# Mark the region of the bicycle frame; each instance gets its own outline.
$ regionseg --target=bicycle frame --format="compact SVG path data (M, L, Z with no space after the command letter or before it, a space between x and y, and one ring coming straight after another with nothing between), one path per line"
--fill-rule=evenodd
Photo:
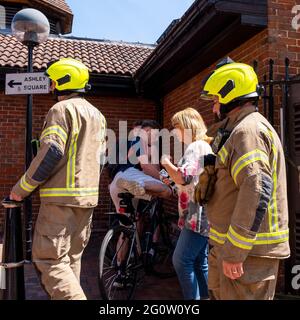
M139 271L145 270L145 274L152 274L159 277L164 278L175 276L175 272L168 267L172 265L170 258L173 254L168 254L169 250L174 250L174 247L170 247L164 236L165 230L162 223L162 213L160 204L157 199L153 199L144 208L135 210L130 204L126 207L125 201L123 203L125 209L124 214L114 213L119 224L112 224L105 236L101 246L99 258L100 262L99 269L100 276L99 281L99 286L102 296L109 300L116 295L118 298L118 288L125 289L125 295L129 300L134 289L144 275L142 271L139 277ZM162 237L158 242L157 231ZM144 220L143 229L140 228L142 220ZM132 200L125 195L125 200ZM139 217L136 215L139 211ZM105 262L106 257L109 259Z
M138 222L134 221L133 225L132 229L133 227L134 236L132 238L130 247L127 260L127 264L128 264L130 259L135 242L136 242L136 247L139 258L140 257L142 253L142 249L139 235L137 229L137 223ZM140 265L136 266L139 267L139 266Z
M140 236L137 229L137 221L135 218L132 222L131 228L132 233L134 233L134 234L131 240L129 251L128 250L127 264L129 263L133 248L136 242L136 246L138 257L141 257L143 253ZM154 231L157 227L158 226L157 219L154 219L154 221L152 216L151 221L151 229L153 229L150 233L152 238L154 234ZM148 243L145 249L145 252L147 252L148 247ZM139 263L136 267L136 268L140 268L141 266ZM148 232L144 233L142 234L144 235ZM126 217L126 218L130 219L127 217Z

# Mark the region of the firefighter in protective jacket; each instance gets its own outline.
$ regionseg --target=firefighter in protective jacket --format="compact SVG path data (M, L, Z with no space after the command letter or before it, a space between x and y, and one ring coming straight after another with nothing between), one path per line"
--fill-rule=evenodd
M77 60L67 58L51 63L45 72L51 80L51 88L58 101L48 113L40 139L40 148L29 168L12 190L10 198L19 201L27 196L39 186L41 204L35 228L33 243L33 260L41 276L41 282L51 299L87 299L80 285L80 277L81 257L90 235L93 209L98 203L98 194L100 174L100 155L105 149L106 121L103 115L82 96L88 88L89 73L86 66Z
M275 292L279 261L290 256L289 241L287 194L285 160L284 154L280 140L275 130L265 118L258 112L257 103L261 91L256 74L251 66L240 63L234 63L229 57L219 64L206 80L201 97L213 101L214 111L222 120L220 128L215 138L213 149L216 155L216 161L215 168L217 177L213 193L207 204L208 217L210 224L210 241L213 247L210 252L209 259L209 288L214 299L273 299Z

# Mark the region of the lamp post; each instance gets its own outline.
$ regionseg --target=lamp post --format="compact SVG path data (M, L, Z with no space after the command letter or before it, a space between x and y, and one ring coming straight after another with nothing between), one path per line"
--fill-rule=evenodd
M28 8L20 11L14 16L11 27L13 35L28 48L28 63L27 72L33 72L33 52L34 48L48 39L50 28L49 22L44 14L37 10ZM31 147L32 135L32 108L33 98L32 94L28 94L27 97L26 124L26 141L25 146L26 170L28 169L32 160L32 151ZM32 236L32 202L30 196L24 200L25 223L26 251L26 260L31 262Z
M1 269L0 290L0 300L25 300L24 269L23 236L23 231L21 217L21 202L12 201L8 198L2 201L3 206L6 208L5 227L3 253L3 259L0 265ZM33 48L48 38L50 27L47 18L40 12L34 9L25 9L18 12L14 17L12 23L12 31L14 36L28 48L28 72L33 72ZM31 262L32 236L32 203L29 196L24 202L25 230L26 246L26 253L25 262ZM32 158L31 142L32 138L32 96L30 93L27 97L26 126L26 142L25 146L26 170L29 168Z
M30 9L24 9L18 12L14 17L12 23L12 31L14 36L28 48L28 63L27 72L33 72L33 48L48 39L50 28L49 22L44 14L37 10L28 8ZM27 97L26 128L26 148L25 152L26 162L26 171L28 168L32 160L32 151L31 147L32 135L32 107L33 97L30 93ZM32 233L32 202L29 196L25 199L24 206L26 221L26 260L31 261Z

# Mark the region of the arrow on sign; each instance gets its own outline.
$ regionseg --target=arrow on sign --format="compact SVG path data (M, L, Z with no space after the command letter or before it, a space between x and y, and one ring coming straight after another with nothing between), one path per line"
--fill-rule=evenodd
M14 82L14 80L12 80L7 84L12 88L14 88L14 86L19 86L23 84L20 82Z

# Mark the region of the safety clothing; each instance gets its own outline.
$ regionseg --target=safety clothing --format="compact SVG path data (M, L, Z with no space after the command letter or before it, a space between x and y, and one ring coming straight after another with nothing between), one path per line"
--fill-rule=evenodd
M264 117L256 111L256 107L251 104L247 104L230 115L226 128L231 134L217 155L216 163L217 179L214 192L207 205L208 219L210 223L210 240L213 245L222 247L222 258L229 262L243 262L249 256L283 259L290 256L289 241L287 194L285 160L284 154L279 137L274 129Z
M280 259L273 259L250 256L249 255L243 264L243 269L244 273L239 279L232 280L224 275L222 263L222 253L220 247L213 247L210 251L208 259L209 268L208 279L208 286L211 297L211 299L222 300L271 300L274 298L278 273L279 263Z
M204 156L204 168L203 172L199 175L199 183L196 185L194 193L194 201L199 204L202 205L206 204L212 196L217 178L216 172L215 165L216 156L213 154L208 155Z
M217 69L211 73L205 81L205 85L201 94L201 99L212 100L218 95L220 104L227 104L236 100L248 99L258 97L260 88L258 85L258 79L256 74L252 67L246 64L233 62L231 59L223 61L217 65Z
M40 137L41 146L37 155L33 160L28 170L14 187L12 191L23 197L27 196L40 186L40 193L41 203L48 203L79 207L95 207L98 203L98 198L100 171L100 157L105 151L106 120L100 111L83 98L78 97L61 101L53 106L48 113L43 131Z
M60 92L69 91L81 92L85 92L86 86L89 80L89 73L88 69L84 64L77 60L70 58L64 58L50 64L45 73L52 81L56 83L55 89Z
M44 288L52 300L86 300L86 297L80 285L81 257L90 237L93 208L88 209L54 205L50 204L42 204L40 208L37 220L35 227L32 252L33 261L40 274L41 282Z
M27 171L13 188L12 191L24 198L40 186L41 207L36 224L32 250L33 260L40 274L41 282L51 299L83 300L87 299L80 285L80 270L82 253L88 242L93 209L98 203L101 156L105 151L106 121L100 111L83 98L70 95L69 99L65 99L52 107L48 113L40 139L40 148Z

